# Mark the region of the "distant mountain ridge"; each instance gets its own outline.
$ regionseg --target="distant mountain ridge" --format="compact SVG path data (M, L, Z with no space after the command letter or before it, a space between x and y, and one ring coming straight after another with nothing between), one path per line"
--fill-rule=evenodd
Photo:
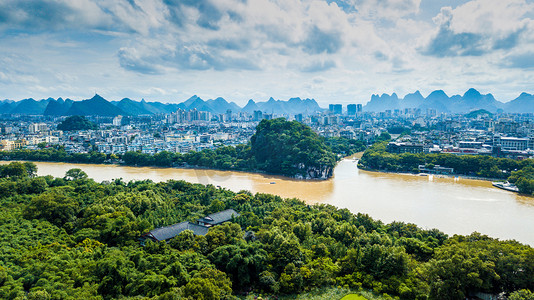
M18 101L8 100L0 100L0 114L41 115L53 116L84 115L114 116L118 115L133 116L173 113L179 109L189 110L208 111L214 114L223 114L230 110L234 113L246 112L251 114L258 110L268 114L287 115L302 114L307 115L326 110L320 107L314 99L292 98L286 101L272 99L257 102L251 99L243 108L233 102L229 102L223 98L204 100L195 95L180 103L148 102L144 100L138 101L127 98L117 101L109 101L96 94L93 98L80 101L74 101L70 99L52 98L37 100L31 98ZM370 100L364 107L364 111L373 112L410 108L416 108L426 111L426 109L434 109L438 112L455 113L468 113L475 110L483 109L493 113L499 112L522 113L534 113L534 94L522 93L517 98L505 103L496 100L492 94L482 94L475 89L471 88L462 95L448 96L443 90L436 90L425 97L418 91L408 94L400 99L396 93L390 94L372 95Z
M134 116L160 114L166 114L175 112L179 109L190 110L195 109L199 111L206 111L216 114L223 114L230 110L234 113L245 112L253 113L256 110L260 110L265 113L284 114L288 115L301 113L306 114L311 114L322 110L314 99L308 99L292 98L287 101L275 100L271 97L268 101L255 103L252 99L243 109L234 102L228 102L223 98L219 97L215 99L204 100L195 95L181 103L146 102L145 100L137 101L128 98L124 98L119 101L109 101L97 94L92 98L80 101L74 101L70 99L63 100L62 98L55 99L50 98L37 101L33 99L25 99L20 101L4 100L0 101L0 114L42 115L55 116L81 115L86 116L96 115L101 116L115 116L119 115L130 116Z
M371 111L378 112L388 110L411 108L426 110L427 109L434 109L438 112L455 113L467 113L474 110L483 109L493 113L500 112L534 112L534 95L523 93L517 98L509 102L505 103L496 100L492 94L482 94L472 87L462 95L454 95L449 97L443 90L436 90L429 94L425 99L418 90L411 94L407 94L404 98L400 98L394 93L391 95L386 94L378 95L372 95L371 99L364 107L364 111Z
M292 98L287 101L276 100L271 97L268 101L260 102L255 102L252 98L242 110L243 111L251 113L256 110L259 110L265 113L283 114L292 115L301 113L307 115L312 114L316 112L320 112L325 110L320 107L314 99L310 99Z

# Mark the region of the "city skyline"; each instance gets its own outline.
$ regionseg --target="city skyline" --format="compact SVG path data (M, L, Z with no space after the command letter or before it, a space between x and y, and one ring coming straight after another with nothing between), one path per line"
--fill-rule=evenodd
M180 103L195 94L204 99L224 98L243 107L249 99L264 101L271 97L284 100L294 97L313 98L324 108L330 103L368 103L372 94L396 93L400 96L419 90L424 96L440 88L449 95L462 94L471 87L484 94L491 93L502 103L514 99L522 92L533 93L531 85L534 78L534 4L530 1L479 1L360 0L314 1L240 1L236 0L218 1L121 1L0 1L0 99L12 99L60 97L76 100L89 99L95 92L110 100L119 100L125 97L140 100Z

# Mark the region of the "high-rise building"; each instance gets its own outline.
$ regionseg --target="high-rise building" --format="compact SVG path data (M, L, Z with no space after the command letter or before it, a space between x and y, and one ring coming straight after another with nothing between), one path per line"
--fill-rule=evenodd
M361 113L363 110L363 105L361 104L357 104L357 113Z
M41 132L46 131L48 130L48 126L44 123L33 123L29 125L28 128L29 133L33 134Z
M253 120L256 121L261 121L263 119L263 115L262 111L258 110L255 110L254 113Z
M113 126L121 126L122 124L122 118L124 118L120 115L119 115L115 117L114 117L112 122L113 124Z
M331 104L330 103L329 108L330 113L337 114L341 115L342 113L342 105L340 104Z
M348 104L347 107L347 115L356 115L357 107L357 105L355 104Z

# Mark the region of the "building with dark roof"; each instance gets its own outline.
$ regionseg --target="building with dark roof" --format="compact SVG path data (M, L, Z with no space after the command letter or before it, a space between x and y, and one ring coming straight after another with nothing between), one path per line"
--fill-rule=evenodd
M421 153L424 151L423 144L408 143L400 142L402 143L394 142L389 142L386 148L386 152L399 154L404 153L411 153L415 154L417 153Z
M232 220L232 218L238 217L239 215L235 210L231 209L228 209L223 211L211 214L203 218L198 219L197 222L200 226L201 225L209 227L221 224Z
M187 221L164 227L154 229L144 234L139 238L142 244L144 244L146 240L156 241L166 241L171 239L178 235L185 230L189 230L193 231L194 235L206 235L210 227L215 226L230 221L234 218L240 216L234 209L228 209L223 211L207 215L206 217L197 220L197 223L193 223Z
M147 233L141 236L140 238L143 242L149 239L153 241L165 241L171 239L186 230L191 230L196 235L206 235L209 228L205 226L199 225L191 222L185 221L187 222L183 222L168 226L154 229Z

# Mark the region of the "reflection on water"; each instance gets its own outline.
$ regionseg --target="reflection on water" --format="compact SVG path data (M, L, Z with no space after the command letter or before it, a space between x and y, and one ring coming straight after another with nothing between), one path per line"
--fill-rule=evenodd
M119 177L125 181L150 179L156 182L172 179L224 187L234 191L246 190L302 199L308 203L327 203L356 212L366 213L373 217L387 223L394 221L412 222L424 228L437 228L449 234L467 234L476 231L503 239L515 239L534 246L534 235L530 230L534 225L534 198L526 197L495 188L489 182L459 178L448 178L362 171L358 169L354 160L343 160L336 167L333 178L323 181L306 181L289 179L284 177L249 173L200 169L142 168L107 165L95 165L37 162L38 174L63 177L66 171L75 167L83 169L89 176L97 181L111 180Z

